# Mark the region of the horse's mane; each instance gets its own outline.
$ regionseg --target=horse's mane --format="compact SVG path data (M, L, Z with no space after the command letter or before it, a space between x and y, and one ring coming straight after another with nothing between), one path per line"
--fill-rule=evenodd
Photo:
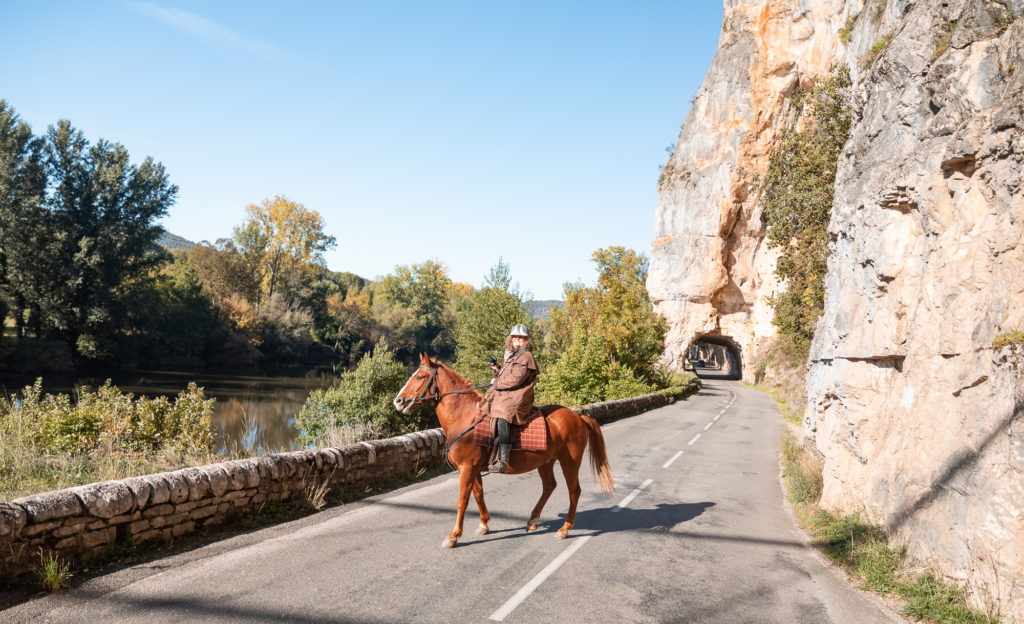
M479 391L475 391L449 395L458 413L467 414L473 414L477 413L477 406L483 398ZM446 371L447 381L455 386L452 388L445 388L441 392L450 392L453 390L463 390L472 388L477 385L470 380L462 376L444 364L435 360L434 362L438 365L439 369Z

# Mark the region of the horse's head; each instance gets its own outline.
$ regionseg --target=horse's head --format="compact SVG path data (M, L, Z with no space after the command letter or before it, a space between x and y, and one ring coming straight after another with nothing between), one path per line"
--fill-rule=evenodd
M395 409L404 414L410 414L425 403L438 399L440 393L437 387L437 375L441 364L432 360L425 354L421 354L419 367L415 371L393 401Z

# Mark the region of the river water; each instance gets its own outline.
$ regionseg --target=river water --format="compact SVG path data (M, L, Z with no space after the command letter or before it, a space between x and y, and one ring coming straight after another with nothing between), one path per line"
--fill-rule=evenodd
M81 375L69 376L50 373L44 376L44 392L70 393L83 385L94 391L109 378L121 391L139 395L173 397L185 389L191 380L203 388L206 398L216 398L212 419L217 432L217 447L220 453L263 453L298 449L297 438L299 434L293 421L313 389L329 387L337 377L312 373L306 376L252 376L170 371L113 371L92 376ZM0 393L13 394L35 381L31 376L8 375L0 377Z

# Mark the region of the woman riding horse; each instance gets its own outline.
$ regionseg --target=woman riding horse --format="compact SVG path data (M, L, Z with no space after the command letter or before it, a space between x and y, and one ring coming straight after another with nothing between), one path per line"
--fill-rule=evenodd
M524 324L516 324L506 339L506 356L501 368L492 362L495 375L481 405L482 410L495 418L498 437L498 457L488 468L490 472L505 473L508 465L511 447L510 425L524 425L533 411L534 388L538 374L537 363L532 353L534 345Z

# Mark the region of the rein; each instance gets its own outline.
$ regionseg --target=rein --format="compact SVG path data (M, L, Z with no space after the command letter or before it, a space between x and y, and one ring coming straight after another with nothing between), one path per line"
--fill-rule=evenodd
M440 367L430 368L421 364L419 368L428 370L430 376L427 382L414 400L414 404L425 403L431 401L439 401L446 396L470 392L490 386L490 382L469 388L442 393L437 392L436 379ZM446 442L444 450L444 460L450 469L456 470L455 466L449 461L449 451L454 444L472 430L488 416L483 412L470 426L462 431L448 442L446 435Z

